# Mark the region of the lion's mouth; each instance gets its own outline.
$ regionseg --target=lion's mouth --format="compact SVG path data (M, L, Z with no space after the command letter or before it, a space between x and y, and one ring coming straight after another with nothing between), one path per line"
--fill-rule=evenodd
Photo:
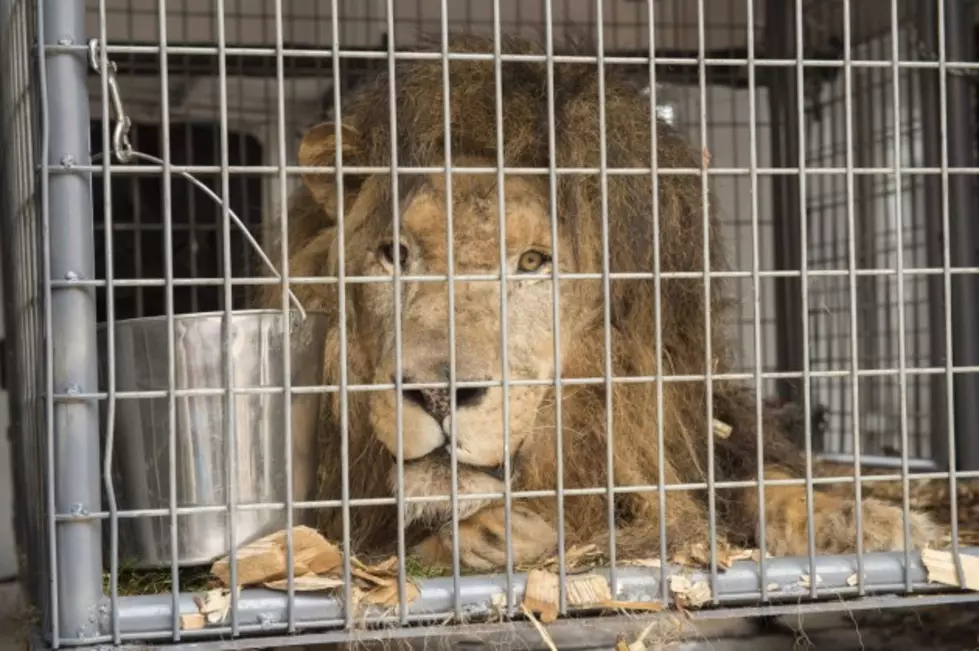
M451 457L450 444L445 445L436 449L427 455L414 459L405 461L405 466L408 467L429 460L448 466L451 464ZM495 466L489 466L472 464L457 460L457 467L460 469L466 469L484 474L501 482L505 482L505 466L502 464ZM514 471L514 464L511 462L511 478Z

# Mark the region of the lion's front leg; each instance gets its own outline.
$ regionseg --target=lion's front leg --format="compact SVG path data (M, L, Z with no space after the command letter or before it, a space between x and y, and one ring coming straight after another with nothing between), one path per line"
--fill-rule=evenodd
M463 566L480 571L490 571L505 567L507 550L506 545L505 505L492 505L481 510L459 523L459 540L460 562ZM511 540L514 565L532 562L556 550L557 542L557 533L554 527L542 517L527 507L514 505L511 514ZM414 549L414 553L425 565L450 565L452 561L452 525L445 525L439 532L428 537Z
M766 548L774 556L804 556L809 554L808 539L809 532L805 488L801 486L780 486L765 488ZM814 533L816 552L820 554L838 554L855 553L857 545L857 507L855 499L847 496L817 490L813 492ZM904 519L902 509L873 498L862 500L862 529L863 547L865 551L902 551L904 547ZM926 514L910 511L910 543L913 549L920 549L934 543L940 534L939 529ZM786 475L776 472L768 472L768 478Z

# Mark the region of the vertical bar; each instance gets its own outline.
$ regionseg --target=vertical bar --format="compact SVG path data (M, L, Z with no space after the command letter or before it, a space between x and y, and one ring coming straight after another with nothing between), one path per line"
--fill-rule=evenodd
M908 448L906 346L904 253L903 234L903 175L902 168L901 99L900 41L898 0L891 0L891 60L893 115L893 130L894 204L895 239L897 274L897 315L899 402L901 449L902 504L904 524L904 571L906 592L912 592L910 530L909 479L909 452ZM862 517L862 511L857 511L858 518Z
M41 165L42 239L44 261L45 397L47 444L48 523L51 536L52 646L60 648L60 630L69 631L73 637L88 637L98 633L96 605L102 595L101 521L81 520L55 525L55 513L83 513L101 510L99 408L97 401L54 402L53 393L98 391L95 290L87 287L51 288L51 278L94 278L94 244L90 174L65 173L51 176L47 167L55 160L66 168L74 164L90 165L89 144L90 121L86 83L87 55L83 52L47 54L44 46L60 44L84 45L85 41L85 4L84 0L39 1L36 5L41 42L40 58L42 127Z
M851 422L853 437L854 487L857 513L862 513L863 504L862 491L862 467L861 463L862 445L860 430L859 372L859 355L857 283L857 248L854 204L855 200L853 105L851 0L844 0L843 9L844 102L845 188L847 238L849 306L851 394L852 405ZM856 523L857 586L860 597L865 594L863 530L862 516Z
M403 353L401 269L400 256L394 256L393 266L395 342L396 442L396 476L397 480L396 495L398 518L398 581L399 613L402 625L408 624L408 607L406 594L404 470L403 429ZM386 0L388 67L390 154L392 219L395 243L400 242L400 215L398 175L398 150L396 74L394 0ZM458 608L459 595L456 589L456 604Z
M119 624L118 596L119 564L118 551L119 527L116 497L113 484L112 469L114 445L116 405L115 330L113 230L111 167L114 145L110 138L111 129L109 76L110 72L106 48L107 38L106 0L100 0L98 4L100 68L102 137L103 234L104 238L105 277L106 351L107 358L106 369L107 411L106 426L106 439L103 462L103 480L110 512L110 614L113 642L118 645L121 641Z
M218 48L220 134L219 138L222 230L223 301L222 344L223 367L225 379L224 395L226 453L228 457L227 472L229 553L231 562L229 576L231 585L237 586L237 528L236 524L237 508L237 443L235 433L234 359L231 353L232 315L232 301L230 227L229 204L230 198L229 177L228 88L226 46L225 0L216 0ZM231 633L234 638L239 635L238 590L232 589L230 603Z
M563 428L563 388L560 334L559 245L558 217L557 213L558 193L556 134L553 22L553 0L545 0L544 6L545 18L545 38L547 102L549 215L551 227L552 261L552 311L554 332L553 345L554 360L555 424L556 485L558 568L559 586L566 586L565 546ZM567 603L566 590L560 589L559 594L559 612L566 615Z
M347 345L346 311L345 234L342 143L342 88L339 49L340 45L338 0L332 0L331 10L333 90L334 112L335 162L337 234L338 280L337 288L339 336L339 389L341 428L341 495L343 550L344 608L345 622L348 630L354 627L354 615L352 587L349 486L349 427ZM401 548L398 557L403 558Z
M764 424L762 403L763 379L761 307L760 258L758 193L758 147L757 139L756 72L754 0L745 0L747 31L746 35L749 117L749 157L751 197L752 276L753 306L753 326L755 359L756 441L756 457L758 488L758 532L760 597L762 602L768 601L766 521L764 470ZM773 92L770 86L766 92Z
M167 0L160 0L158 6L158 20L160 55L161 133L162 180L164 256L165 310L167 325L167 399L169 455L168 466L172 595L171 608L171 623L174 643L180 641L180 589L178 555L179 547L177 504L177 471L176 398L175 393L176 381L173 264L173 219L171 141L170 125Z
M954 384L953 365L954 348L952 295L951 256L951 245L949 237L945 237L943 243L944 334L947 353L945 360L945 418L947 425L947 448L948 457L950 522L952 555L955 560L957 580L961 586L966 584L959 551L959 520L957 504L957 450L955 434ZM937 48L939 59L939 111L942 217L942 231L946 234L950 233L950 181L948 165L949 155L948 74L946 52L946 15L943 1L938 1L935 21L937 29Z
M658 490L660 557L660 576L661 598L664 603L669 603L670 593L668 578L669 568L667 553L666 499L665 454L665 436L663 418L664 397L663 378L662 297L660 218L660 197L658 143L658 87L656 73L655 2L648 2L649 44L649 67L651 134L651 166L653 203L652 207L653 237L654 299L654 314L656 369L655 389L656 399Z
M506 239L506 202L504 166L505 166L503 129L503 83L501 49L502 34L501 29L500 0L493 0L493 29L495 90L498 210L499 229L498 233L500 276L501 370L503 401L503 444L506 559L507 613L511 618L514 613L512 536L511 453L510 441L511 437L510 426L508 356L508 271ZM559 347L559 319L555 319L554 345ZM559 307L554 304L554 314L559 314ZM556 438L561 439L560 428Z
M291 634L296 631L294 547L293 537L294 511L294 497L292 429L292 382L291 355L290 280L288 222L288 182L286 172L286 123L282 0L275 0L274 17L276 61L276 129L277 133L281 261L280 270L282 310L283 366L282 375L283 383L282 392L285 442L286 512L287 623L287 631ZM340 321L340 328L345 330L345 322Z
M951 263L953 267L979 267L979 226L976 222L975 176L956 173L949 178L949 211L954 217L949 225L948 240L951 244ZM973 108L971 80L960 74L952 74L946 79L947 105L948 165L954 167L972 167L976 165L975 158L976 121ZM979 288L976 278L970 275L958 275L952 279L951 305L953 322L954 364L958 366L974 366L979 364ZM945 18L945 59L952 61L974 61L976 57L974 23L962 2L951 1L944 4ZM962 424L979 422L979 375L972 373L956 374L954 396L955 422ZM957 439L956 455L960 470L979 470L979 436L965 429Z
M604 374L606 410L607 524L609 531L609 548L608 553L610 590L612 594L617 594L615 506L614 440L613 417L613 374L612 361L613 353L611 339L611 305L609 235L608 193L605 79L603 5L599 1L595 4L596 16L596 28L599 113L599 158L602 261L604 356Z
M804 419L806 494L809 564L811 573L816 564L813 470L812 466L811 393L809 346L809 315L808 238L806 193L807 179L806 150L801 144L806 142L804 104L804 94L805 88L803 8L802 0L795 0L794 20L796 89L795 115L798 149L798 207L800 222L798 231L799 245L800 294L801 304L799 313L802 351L802 399ZM810 596L815 599L818 594L818 583L813 579L810 583ZM858 523L863 514L857 511Z
M449 373L450 418L450 453L451 487L450 502L451 506L453 582L454 608L457 617L462 619L462 610L460 580L461 576L459 540L458 487L458 458L456 380L455 300L454 283L454 247L452 205L452 172L450 74L448 52L448 0L441 0L441 58L443 97L443 127L446 218L448 305Z
M793 89L795 82L791 70L786 67L774 67L767 70L770 79L769 96L771 166L775 168L790 166L800 157L801 144L798 137L798 130L791 128L802 108ZM771 177L774 244L774 261L776 270L798 270L801 256L799 247L801 223L798 208L801 202L800 178L789 174L778 174ZM793 277L775 279L776 315L776 344L779 370L797 372L802 368L803 342L799 327L803 317L799 281ZM783 59L796 58L792 52L793 36L795 32L794 3L786 0L767 0L765 7L765 44L770 57ZM784 399L794 400L799 397L800 383L797 378L778 380L779 392Z
M701 169L700 174L701 194L704 301L704 342L706 423L708 472L707 477L708 516L710 556L710 585L714 603L718 603L717 581L718 577L717 556L717 520L715 485L715 463L713 419L713 361L711 320L712 316L710 248L710 216L709 173L701 155ZM699 129L702 148L708 148L706 76L706 45L704 0L698 0L697 19L699 109Z
M942 161L942 122L945 118L940 92L945 88L939 80L939 75L944 75L944 68L923 70L919 78L921 109L923 167L945 167ZM926 277L928 310L929 366L943 367L948 356L944 326L944 278L937 275ZM947 466L954 453L948 446L947 432L949 427L946 417L946 405L952 394L947 390L944 376L936 375L928 380L931 386L931 408L929 417L934 429L931 438L931 456L938 468ZM938 15L942 3L934 0L918 0L918 16L921 26L920 35L921 45L929 52L940 53ZM943 237L948 231L941 218L924 220L925 235L926 266L930 268L943 267ZM924 207L926 216L943 205L943 180L939 177L926 175L921 177L924 185Z

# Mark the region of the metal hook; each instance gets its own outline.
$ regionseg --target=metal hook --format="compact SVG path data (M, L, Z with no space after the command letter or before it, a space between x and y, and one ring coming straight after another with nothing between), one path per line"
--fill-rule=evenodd
M89 41L89 48L90 64L94 70L100 74L106 74L110 100L116 122L114 127L112 140L113 152L121 162L126 163L132 161L133 148L130 138L130 134L132 123L130 118L126 113L121 98L116 75L117 67L114 61L107 61L107 70L103 71L101 63L99 40L94 38Z

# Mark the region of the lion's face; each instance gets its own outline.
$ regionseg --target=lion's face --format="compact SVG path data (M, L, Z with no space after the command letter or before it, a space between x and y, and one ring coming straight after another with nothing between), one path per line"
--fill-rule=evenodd
M403 281L400 303L401 367L397 364L396 299L392 281L360 284L355 302L362 336L366 336L374 383L393 383L399 371L404 384L449 382L451 364L450 339L455 339L456 382L503 380L503 317L499 279L456 279L451 299L447 280ZM403 390L402 436L407 494L449 494L448 473L453 423L456 430L461 491L500 490L499 471L504 462L504 421L509 419L509 452L511 460L528 438L541 432L535 425L549 386L510 386L505 410L503 387L458 387L455 414L451 412L448 389ZM551 222L542 185L519 177L505 180L505 273L518 276L506 283L506 363L509 381L553 379L555 368ZM400 201L400 242L394 241L389 219L362 255L364 275L392 275L395 256L399 256L403 276L447 275L449 267L446 192L443 174L414 180ZM452 181L452 261L455 275L497 276L501 271L498 189L494 175L454 174ZM369 406L373 432L393 455L397 454L397 404L394 390L372 391ZM562 288L560 320L561 341L569 341L582 316L581 300L564 300L574 287ZM567 237L559 233L561 270L569 270L572 251ZM415 514L445 510L440 508L414 509Z

